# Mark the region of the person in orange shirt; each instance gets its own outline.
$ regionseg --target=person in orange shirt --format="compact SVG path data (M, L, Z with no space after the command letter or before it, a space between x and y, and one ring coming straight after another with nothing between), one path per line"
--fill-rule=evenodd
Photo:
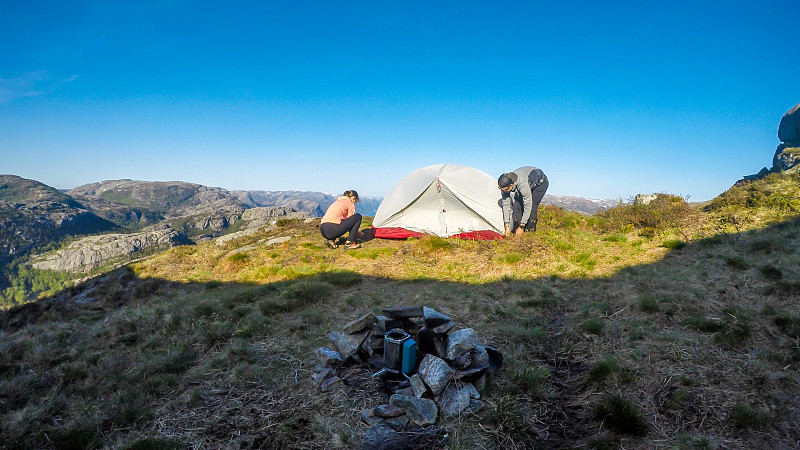
M356 241L360 236L359 228L362 220L362 216L355 212L355 205L359 200L358 193L354 190L347 190L332 204L328 208L320 223L320 231L325 241L325 245L333 250L338 247L335 241L349 231L349 233L346 243L346 249L356 249L362 246Z

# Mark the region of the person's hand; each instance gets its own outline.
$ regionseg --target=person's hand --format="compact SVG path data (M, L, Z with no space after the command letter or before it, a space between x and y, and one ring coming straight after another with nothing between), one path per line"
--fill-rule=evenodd
M521 227L519 227L515 230L515 234L518 236L520 236L524 234L524 229Z
M511 235L511 230L509 225L507 223L505 226L505 235L506 237L510 237Z

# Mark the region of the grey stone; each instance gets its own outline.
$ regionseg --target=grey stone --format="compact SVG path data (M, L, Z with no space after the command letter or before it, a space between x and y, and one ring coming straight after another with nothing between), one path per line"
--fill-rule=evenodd
M452 360L467 351L473 349L479 344L477 332L470 328L460 329L449 334L447 340L447 344L446 359Z
M409 387L404 388L396 390L395 393L396 394L408 396L415 396L415 394L413 388L409 386Z
M342 356L336 351L324 347L316 349L315 354L323 367L337 368L341 366L343 362Z
M423 306L401 306L397 307L388 308L383 310L384 314L390 318L399 319L404 319L416 317L423 317Z
M481 401L476 399L471 399L468 406L463 412L466 413L471 413L476 412L484 408L485 404Z
M423 359L418 369L418 374L435 395L441 393L453 378L455 373L453 369L442 359L428 353Z
M455 327L455 322L451 321L444 323L430 329L435 333L438 334L444 334L451 330L451 329Z
M466 389L471 399L480 399L480 394L473 384L469 383L464 383Z
M393 450L403 448L405 439L403 435L384 423L382 423L371 427L366 431L363 439L361 449L366 450Z
M346 324L343 330L346 333L351 334L358 333L370 327L378 321L376 317L373 313L369 313L365 315Z
M364 332L357 334L350 334L333 331L328 334L328 337L344 360L356 354L359 348L369 333L368 332Z
M782 117L779 124L778 135L779 140L783 142L787 142L800 141L800 103L799 103L787 111Z
M434 401L429 399L419 399L413 396L395 394L390 397L390 403L398 406L404 409L410 420L417 425L422 426L427 426L435 423L438 415L438 410Z
M434 328L441 325L445 324L451 321L449 317L431 308L427 307L423 307L424 325L429 328Z
M469 406L471 397L470 396L470 390L462 383L451 383L440 395L436 397L436 404L438 405L443 416L457 416Z
M408 425L410 421L409 417L405 414L396 417L388 418L384 419L387 424L392 428L398 431L400 431Z
M387 418L396 417L405 414L405 410L398 406L390 404L383 404L374 408L374 414L380 417Z
M452 365L457 369L465 369L471 365L473 361L473 356L476 350L472 349L463 353L457 357L452 361Z
M336 376L334 376L324 380L321 385L322 392L329 392L343 387L344 383L342 379Z
M384 420L374 414L374 410L372 408L368 408L361 411L361 418L369 425L373 426L384 423Z
M422 379L418 374L414 374L410 379L410 384L416 398L421 398L427 390L427 387Z
M324 380L331 377L335 374L334 370L330 368L324 368L312 374L312 379L320 386Z

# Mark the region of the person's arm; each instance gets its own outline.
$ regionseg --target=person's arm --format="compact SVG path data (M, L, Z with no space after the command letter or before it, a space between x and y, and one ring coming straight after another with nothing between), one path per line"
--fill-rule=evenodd
M503 219L505 226L505 235L507 236L511 235L510 228L513 218L511 204L511 198L509 193L503 192L501 190L501 202L503 214Z
M520 182L517 187L522 197L523 201L523 205L522 217L519 224L523 227L527 224L530 218L533 205L532 194L530 187L527 182Z

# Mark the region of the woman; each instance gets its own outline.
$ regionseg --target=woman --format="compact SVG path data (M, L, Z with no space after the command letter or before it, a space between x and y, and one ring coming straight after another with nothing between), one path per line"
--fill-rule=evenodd
M355 240L360 236L359 228L362 220L362 216L355 212L355 205L359 200L358 193L353 190L347 190L329 207L321 220L320 231L325 241L326 246L332 249L339 247L334 241L349 231L349 233L346 243L346 249L356 249L362 246Z

